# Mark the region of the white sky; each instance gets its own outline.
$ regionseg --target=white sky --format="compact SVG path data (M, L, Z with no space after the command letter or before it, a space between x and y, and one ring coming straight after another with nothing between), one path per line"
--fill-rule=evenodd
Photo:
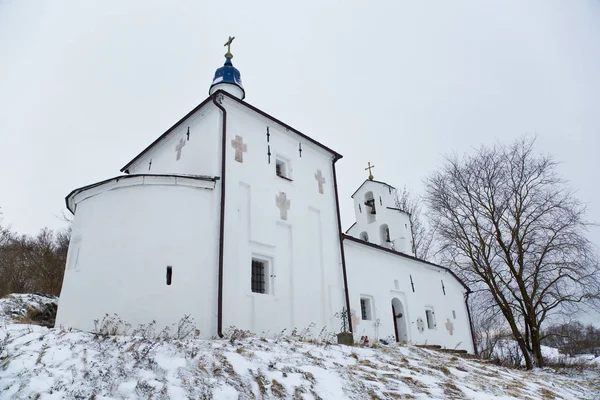
M207 96L214 70L223 64L224 43L229 35L236 36L232 51L246 89L247 101L345 155L337 165L344 227L353 223L350 195L367 176L364 167L371 160L376 179L422 192L422 179L443 162L443 154L468 152L474 147L500 140L507 142L527 132L538 134L538 150L552 154L562 163L560 171L589 207L589 219L600 222L599 178L600 120L600 1L560 1L321 1L317 2L247 1L206 2L192 1L55 1L39 2L0 0L0 204L4 223L21 233L35 233L42 227L60 228L65 196L75 188L118 175L121 167ZM600 229L590 233L594 242L600 245Z

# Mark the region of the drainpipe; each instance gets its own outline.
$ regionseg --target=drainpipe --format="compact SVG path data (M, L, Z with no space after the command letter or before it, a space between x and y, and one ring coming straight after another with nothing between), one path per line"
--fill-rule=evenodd
M212 95L212 101L222 112L222 147L221 180L221 189L220 212L219 240L218 277L218 296L217 333L220 338L224 337L222 331L223 309L223 268L224 246L225 205L226 177L226 131L227 113L226 109L217 102L216 97L220 91L218 91Z
M334 190L336 205L337 220L339 231L339 241L340 247L343 277L345 294L346 308L348 316L348 325L350 333L353 333L352 321L351 318L350 305L348 285L347 276L345 256L345 252L343 244L343 235L341 223L340 211L338 193L337 181L335 163L340 158L334 157L332 164Z
M474 354L477 355L476 339L475 337L471 315L468 301L469 297L469 294L473 292L469 288L465 294L465 304L467 312L469 323L474 350Z

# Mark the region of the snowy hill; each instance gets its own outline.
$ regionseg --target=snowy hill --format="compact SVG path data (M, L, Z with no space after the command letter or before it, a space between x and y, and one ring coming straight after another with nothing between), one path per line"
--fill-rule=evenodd
M73 399L77 398L114 399L134 398L177 399L445 399L600 399L599 373L590 368L581 372L541 370L528 372L500 367L476 360L469 360L443 353L410 346L381 346L377 348L351 347L323 343L324 334L313 338L307 331L271 339L247 336L244 332L231 329L229 339L217 340L185 339L181 340L102 335L15 323L6 315L0 325L0 398ZM0 299L0 310L10 310L11 315L23 315L15 310L15 300L32 305L36 298Z

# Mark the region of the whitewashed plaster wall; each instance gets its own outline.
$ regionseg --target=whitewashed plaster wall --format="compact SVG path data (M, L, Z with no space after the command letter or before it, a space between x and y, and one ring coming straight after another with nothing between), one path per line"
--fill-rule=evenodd
M466 290L452 275L445 270L428 265L422 262L379 250L345 239L344 244L349 282L351 309L356 316L353 320L355 339L365 335L372 341L377 337L382 338L390 337L395 339L394 324L391 305L394 298L399 299L404 307L404 320L408 329L408 342L414 344L436 344L448 348L464 349L473 353L473 346L468 316L464 298ZM361 320L361 297L371 298L372 315L371 320ZM425 308L430 307L434 312L436 325L434 329L428 329ZM417 328L417 318L422 318L425 327L421 333ZM380 325L377 333L374 323L379 318ZM411 284L411 275L414 286L414 293ZM442 289L442 280L445 290L445 295Z
M333 154L268 119L225 97L222 104L227 110L227 142L226 233L224 271L224 327L235 326L255 332L277 333L286 328L288 333L294 327L301 329L314 322L318 328L325 326L332 330L340 326L333 315L343 307L344 295L332 166ZM268 275L269 294L253 293L251 289L251 260L253 256L268 260L272 268ZM275 166L278 156L286 161L291 181L276 176ZM246 150L243 154L243 162L236 161L232 142L237 137L243 141ZM284 193L290 203L285 220L277 206L276 198ZM323 193L319 192L319 184L316 178L319 170L324 178ZM267 158L270 145L271 161ZM300 157L299 144L303 147ZM267 126L270 136L267 142Z
M216 332L217 244L219 195L214 182L196 181L186 178L136 177L124 179L118 183L113 181L74 196L76 209L63 286L59 302L56 324L86 330L94 329L93 320L114 313L135 326L157 320L157 329L177 322L188 313L194 318L203 337L212 337ZM172 285L166 285L166 266L172 266Z
M128 168L129 174L175 174L219 176L221 167L220 158L221 135L220 130L220 111L210 102L183 121L170 133ZM187 136L188 128L190 133L189 140Z

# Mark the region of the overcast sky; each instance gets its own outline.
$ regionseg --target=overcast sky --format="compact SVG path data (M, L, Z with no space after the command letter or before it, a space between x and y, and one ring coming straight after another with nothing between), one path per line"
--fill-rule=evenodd
M120 168L207 96L214 70L223 64L224 44L230 34L236 37L232 47L234 65L241 71L247 101L344 155L337 168L344 227L353 223L350 195L367 176L364 167L371 160L375 178L422 193L422 179L442 164L444 153L467 153L479 145L510 141L525 133L538 133L537 149L554 155L561 164L560 171L589 207L589 219L600 222L600 1L481 1L342 1L294 2L234 1L218 2L196 1L0 1L0 205L4 222L20 233L36 233L40 228L65 226L57 217L64 209L64 197L75 188L118 175ZM595 243L600 244L600 230L590 234Z

